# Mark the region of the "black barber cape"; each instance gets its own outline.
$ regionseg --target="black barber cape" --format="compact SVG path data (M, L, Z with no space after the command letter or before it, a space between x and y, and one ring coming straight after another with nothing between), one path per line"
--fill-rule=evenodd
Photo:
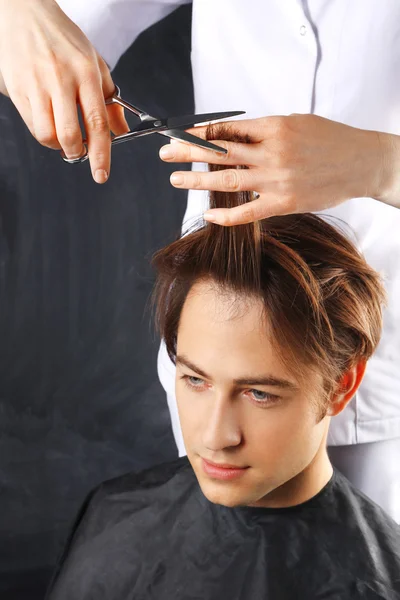
M130 474L105 482L92 492L82 508L55 573L47 596L48 600L343 600L400 599L400 527L381 509L353 487L345 477L336 470L326 486L312 499L295 507L276 509L249 507L230 508L210 503L203 494L188 459L184 457L137 474Z

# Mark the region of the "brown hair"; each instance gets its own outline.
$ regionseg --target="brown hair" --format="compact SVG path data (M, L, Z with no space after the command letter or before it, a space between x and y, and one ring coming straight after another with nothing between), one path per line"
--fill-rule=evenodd
M240 297L254 297L262 300L274 340L274 344L285 366L297 377L304 381L308 368L321 372L325 386L326 397L349 368L360 361L368 361L380 339L382 324L382 305L385 301L385 292L379 275L368 264L360 252L338 229L312 213L271 217L255 223L230 227L201 222L200 227L155 253L153 260L158 274L153 298L156 306L156 324L165 342L169 356L175 363L179 320L185 300L192 286L200 280L211 280L221 291L232 290ZM251 201L254 194L246 192L229 193L213 192L210 196L210 208L221 208L237 206ZM236 135L226 127L209 127L207 138L249 143L250 140ZM226 167L211 165L211 170L215 171Z

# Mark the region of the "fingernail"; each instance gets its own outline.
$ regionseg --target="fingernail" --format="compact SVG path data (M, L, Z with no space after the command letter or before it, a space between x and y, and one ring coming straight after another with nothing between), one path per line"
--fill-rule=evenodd
M174 152L171 146L169 145L165 145L160 149L159 154L162 159L169 159L174 157Z
M174 185L178 185L178 186L183 184L183 177L181 174L177 173L173 173L170 178L171 183Z
M102 184L106 182L108 178L108 172L102 169L97 169L94 176L95 181L99 184Z

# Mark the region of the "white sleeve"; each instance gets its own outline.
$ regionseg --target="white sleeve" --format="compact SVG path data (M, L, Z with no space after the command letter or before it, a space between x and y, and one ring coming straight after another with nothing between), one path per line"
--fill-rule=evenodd
M60 7L73 22L82 30L112 70L121 56L134 41L140 33L169 14L180 5L190 3L192 0L56 0Z

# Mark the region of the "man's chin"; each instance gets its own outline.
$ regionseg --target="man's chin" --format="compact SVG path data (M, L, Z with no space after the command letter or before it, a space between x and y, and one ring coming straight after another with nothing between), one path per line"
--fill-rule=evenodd
M234 508L240 506L245 506L256 500L253 498L249 498L249 492L248 488L245 493L237 483L214 480L202 476L200 477L196 474L199 484L203 494L211 503L231 508Z

